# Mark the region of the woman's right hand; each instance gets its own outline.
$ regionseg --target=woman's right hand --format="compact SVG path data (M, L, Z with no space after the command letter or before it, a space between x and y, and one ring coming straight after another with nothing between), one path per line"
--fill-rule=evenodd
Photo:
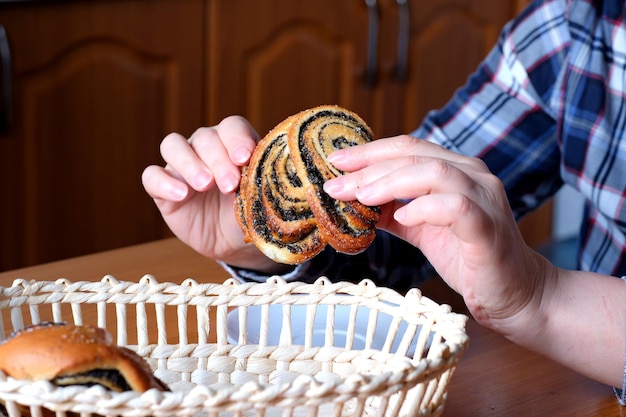
M166 166L154 165L147 167L142 174L142 183L147 193L153 198L167 225L178 238L203 255L236 266L271 273L279 271L282 267L267 258L254 246L243 242L243 234L235 218L234 200L241 176L241 168L247 164L259 138L257 133L243 117L231 116L223 120L216 126L199 129L188 139L176 133L166 136L161 143L160 150Z

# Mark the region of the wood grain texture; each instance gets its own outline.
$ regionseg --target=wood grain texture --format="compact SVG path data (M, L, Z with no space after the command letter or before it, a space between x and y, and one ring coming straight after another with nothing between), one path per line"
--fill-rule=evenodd
M0 23L4 26L11 46L12 66L13 117L10 130L0 135L0 184L5 191L0 210L0 271L158 239L166 236L161 216L141 185L141 172L148 165L161 162L158 142L172 130L188 134L201 125L201 102L203 26L202 21L203 0L153 1L130 0L110 2L32 2L20 4L0 4Z

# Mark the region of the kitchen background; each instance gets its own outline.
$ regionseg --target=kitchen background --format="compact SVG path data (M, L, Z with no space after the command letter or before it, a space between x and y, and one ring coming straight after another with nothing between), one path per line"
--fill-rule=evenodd
M461 86L497 39L501 27L524 7L526 0L167 0L120 0L44 1L0 1L0 90L0 271L145 242L170 235L140 182L141 171L149 164L161 163L158 146L163 137L174 130L188 136L199 126L213 125L229 114L245 115L262 135L291 113L319 104L337 103L360 114L379 137L413 131L428 110L442 106L457 87ZM520 226L528 243L535 246L569 236L578 219L566 194L525 219Z

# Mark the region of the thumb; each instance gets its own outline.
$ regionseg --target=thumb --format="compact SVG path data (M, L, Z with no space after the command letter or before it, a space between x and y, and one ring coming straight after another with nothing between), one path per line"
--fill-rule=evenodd
M409 241L409 231L407 225L399 222L396 218L396 213L407 205L407 201L395 200L392 202L382 205L380 219L376 227L392 234L397 237L407 241Z

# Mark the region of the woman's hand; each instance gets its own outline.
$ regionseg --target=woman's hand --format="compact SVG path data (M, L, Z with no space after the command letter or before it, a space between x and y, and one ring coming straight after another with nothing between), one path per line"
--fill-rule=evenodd
M520 233L509 205L503 185L487 168L481 160L456 154L434 144L407 136L376 140L365 145L335 152L329 159L336 167L350 173L327 182L324 190L333 197L345 200L356 199L367 205L383 205L382 219L378 226L419 247L447 283L463 296L468 307L475 318L491 327L499 327L502 322L527 309L530 304L540 302L545 276L553 271L551 265L527 246Z
M243 242L243 235L234 215L234 193L238 187L241 175L241 167L247 164L258 139L258 135L246 120L236 115L225 119L216 126L198 129L188 140L179 134L173 133L164 138L161 144L161 153L167 165L163 167L154 165L146 168L143 173L142 180L145 190L154 200L168 226L177 237L203 255L237 266L268 272L274 272L282 268L263 255L253 246Z
M434 144L406 136L380 140L335 152L329 159L337 168L351 173L328 181L325 185L326 192L336 198L348 200L355 198L368 205L382 205L382 220L378 226L418 246L447 283L462 295L472 315L481 323L501 333L514 342L538 352L583 374L610 385L621 386L623 374L624 330L626 326L626 288L623 281L611 276L579 271L568 271L556 267L526 245L515 222L502 184L479 159L461 156Z

